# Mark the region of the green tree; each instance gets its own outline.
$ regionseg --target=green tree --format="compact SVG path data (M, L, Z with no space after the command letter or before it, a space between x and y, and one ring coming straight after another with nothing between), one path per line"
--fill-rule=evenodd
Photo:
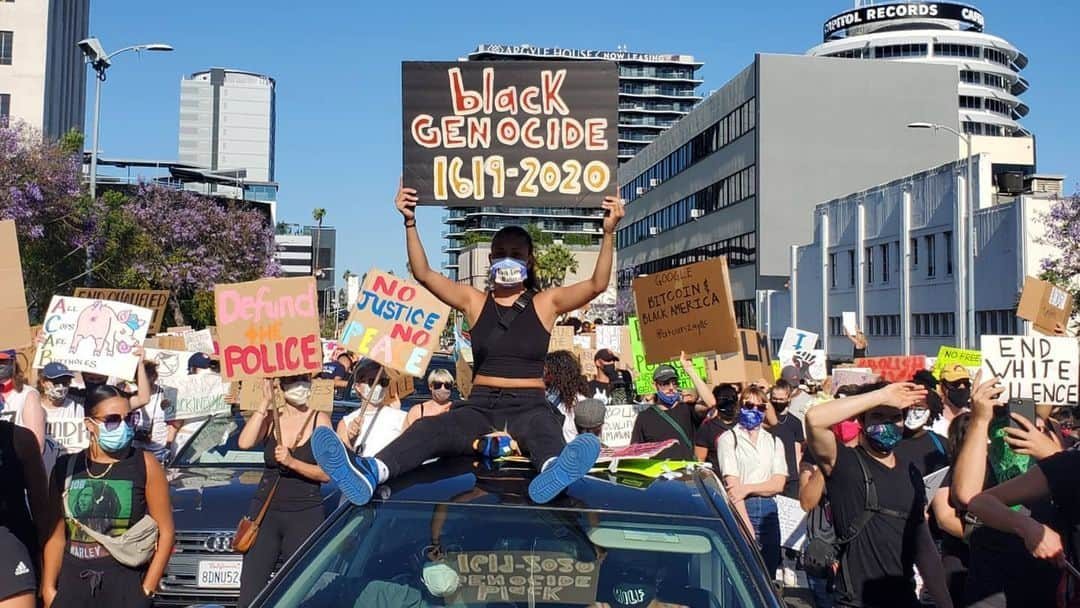
M535 254L536 262L537 278L542 289L561 286L569 273L578 272L578 261L574 256L570 249L560 244L549 244L538 248Z

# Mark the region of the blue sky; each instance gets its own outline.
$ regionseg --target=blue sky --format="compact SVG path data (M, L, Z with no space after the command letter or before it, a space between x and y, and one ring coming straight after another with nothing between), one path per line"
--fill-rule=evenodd
M557 1L492 5L407 0L396 2L243 0L170 2L138 0L92 0L91 35L99 37L108 50L142 42L166 42L177 48L174 53L126 54L115 59L102 93L100 148L103 156L172 159L177 158L179 85L183 75L211 67L228 67L270 74L277 82L276 178L280 183L279 220L309 223L312 208L327 208L326 224L338 227L337 277L346 269L361 273L372 266L403 271L405 266L403 229L392 202L400 170L400 61L405 60L451 60L463 56L481 42L605 49L626 45L630 51L692 54L704 63L702 93L718 88L751 61L755 52L800 53L820 42L821 24L830 16L854 6L852 0L694 1ZM1039 171L1067 174L1067 190L1075 192L1080 175L1080 124L1075 118L1080 60L1075 25L1080 19L1080 2L1061 0L971 0L986 16L987 31L1002 36L1026 52L1031 62L1024 72L1032 88L1023 96L1032 111L1022 122L1037 136ZM432 265L441 264L441 208L422 208L418 218ZM88 78L87 129L92 119L93 81Z

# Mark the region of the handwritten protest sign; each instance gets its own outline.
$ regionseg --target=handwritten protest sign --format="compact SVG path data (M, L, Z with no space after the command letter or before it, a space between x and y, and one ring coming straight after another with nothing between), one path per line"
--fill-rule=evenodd
M774 496L777 508L780 530L781 546L795 550L802 550L807 542L806 521L806 512L802 510L799 501L785 496Z
M170 293L168 290L147 290L96 288L79 287L73 292L75 297L97 300L105 300L124 303L152 310L152 318L150 322L148 333L156 334L160 332Z
M188 359L196 353L191 352L151 348L145 348L145 358L156 365L158 377L157 385L175 387L175 382L188 375Z
M419 377L423 375L434 352L438 347L440 337L447 322L450 309L418 284L372 268L368 273L356 302L351 304L351 312L339 342L350 350L410 376Z
M678 358L682 350L689 354L737 352L741 349L732 299L726 257L721 257L634 279L633 289L646 358L649 363L658 363Z
M957 364L962 365L970 370L973 377L975 371L981 367L982 361L982 356L981 351L975 350L969 350L946 346L942 345L940 348L933 366L933 371L934 377L939 379L943 370Z
M591 378L596 376L597 370L595 363L596 349L589 349L575 348L574 351L577 355L582 368L582 373L586 376Z
M458 573L458 591L448 599L447 604L478 605L492 603L530 604L535 603L573 605L591 605L595 601L599 579L600 561L579 561L573 556L565 553L541 551L489 551L485 552L451 552L446 554L445 563Z
M0 349L19 348L30 344L32 340L25 296L25 292L15 222L11 220L0 221L0 283L4 288L4 296L0 303Z
M637 393L641 395L650 395L656 392L652 377L654 371L660 364L651 364L647 362L640 334L638 321L636 317L629 317L631 348L634 366L636 370L635 387ZM678 360L666 363L674 368L678 375L680 387L689 388L693 386L693 381L685 372ZM705 357L693 357L692 362L694 367L699 376L704 380L707 376L707 366Z
M183 337L185 344L185 350L193 352L200 352L210 354L214 354L215 348L213 337L209 329L193 331L184 334Z
M74 453L89 447L90 435L86 428L85 417L81 406L74 407L56 408L45 407L46 421L45 434L66 453Z
M37 382L37 370L32 366L36 356L37 346L36 342L32 342L27 345L16 349L16 361L19 369L23 370L25 375L27 384L34 386ZM31 336L37 336L42 326L31 326L30 331Z
M621 405L606 405L601 441L603 445L611 447L624 447L630 445L631 434L638 412L638 407L633 404L625 404Z
M563 207L598 207L604 195L612 191L617 169L618 76L616 64L608 62L473 61L465 62L402 62L404 183L417 189L420 203L453 206L485 204L508 206L532 206L542 204Z
M998 376L1006 390L1001 397L1002 401L1011 398L1031 398L1037 403L1056 405L1077 404L1078 400L1078 368L1080 364L1080 348L1075 338L1042 336L982 336L981 343L983 377Z
M723 354L707 360L706 365L708 381L713 386L725 383L755 382L762 378L772 382L772 370L767 336L753 330L739 329L740 343L741 347L739 352Z
M334 390L334 381L329 379L313 379L311 386L311 393L307 406L316 411L330 412L333 410Z
M870 369L888 382L909 382L917 371L927 369L925 355L912 355L910 356L895 356L859 358L854 361L855 366Z
M868 368L850 367L845 368L833 368L832 383L834 391L840 387L852 385L860 385L869 384L877 381L879 377L874 371Z
M786 360L790 360L795 351L810 351L814 349L818 341L819 335L815 333L792 327L787 327L779 349L777 352L777 359L783 363Z
M229 412L230 406L224 401L227 390L219 375L210 373L199 374L177 377L173 379L176 396L173 402L175 410L172 419L177 420L183 420L208 416Z
M315 279L311 277L266 279L242 283L214 285L216 324L218 329L222 364L222 376L227 380L255 377L278 377L318 371L322 365L322 349L320 341Z
M1036 330L1049 335L1053 334L1056 325L1066 326L1073 309L1073 299L1069 292L1048 282L1028 276L1024 279L1023 289L1016 313L1018 317L1031 321Z
M574 328L571 326L555 326L552 329L548 352L553 352L561 350L573 351L574 347Z
M51 362L61 362L72 370L90 372L132 381L140 359L131 352L145 340L151 310L122 303L61 296L54 296L46 313L42 329L44 338L36 353L34 367L39 369Z
M621 338L622 326L612 325L610 326L598 326L595 330L595 346L596 350L607 349L620 354L622 347Z

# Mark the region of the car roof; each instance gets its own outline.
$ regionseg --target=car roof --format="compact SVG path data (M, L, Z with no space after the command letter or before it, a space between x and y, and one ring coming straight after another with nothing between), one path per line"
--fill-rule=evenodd
M612 511L659 515L715 518L720 515L707 493L713 491L719 496L719 489L711 472L703 467L677 471L655 479L630 473L592 473L544 507L558 509ZM500 506L536 507L527 497L527 485L536 474L530 464L514 462L493 463L466 457L442 458L387 483L388 495L378 499L384 503L422 502L427 503L451 502L457 496L475 487L488 494L486 505L496 504Z

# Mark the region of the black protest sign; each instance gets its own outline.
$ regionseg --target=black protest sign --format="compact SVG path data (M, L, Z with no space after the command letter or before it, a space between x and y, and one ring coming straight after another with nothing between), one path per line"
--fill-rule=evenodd
M1061 405L1076 404L1078 400L1078 380L1080 361L1080 346L1075 338L1067 337L1032 336L982 336L981 343L983 377L997 376L1006 390L1000 399L1029 398L1040 404Z
M492 62L402 62L404 183L417 190L420 204L451 206L509 206L598 207L605 194L613 194L617 185L617 146L618 76L616 63L604 61L500 61Z

